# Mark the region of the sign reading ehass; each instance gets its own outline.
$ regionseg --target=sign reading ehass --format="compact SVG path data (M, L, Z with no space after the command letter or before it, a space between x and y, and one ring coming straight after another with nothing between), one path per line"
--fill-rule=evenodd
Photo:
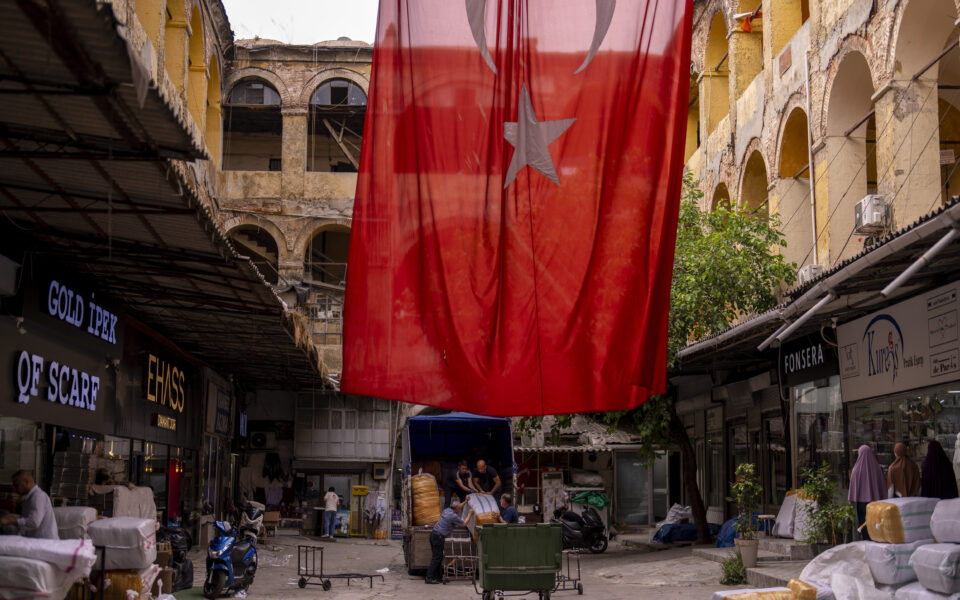
M178 366L152 353L148 353L146 364L146 373L144 378L145 394L147 400L182 413L185 405L186 383L186 375L184 370Z

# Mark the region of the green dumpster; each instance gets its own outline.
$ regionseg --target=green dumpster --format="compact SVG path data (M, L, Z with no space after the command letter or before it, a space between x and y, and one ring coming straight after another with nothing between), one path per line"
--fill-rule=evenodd
M558 524L536 524L502 524L484 525L478 528L479 536L479 580L483 593L484 600L489 600L495 591L538 591L541 598L548 598L556 583L556 576L562 565L562 526Z

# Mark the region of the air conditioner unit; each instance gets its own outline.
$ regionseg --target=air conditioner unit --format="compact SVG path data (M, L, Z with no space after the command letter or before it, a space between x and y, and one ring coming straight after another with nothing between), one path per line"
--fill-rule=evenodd
M862 234L875 234L884 232L888 227L889 208L884 195L876 194L870 194L866 196L855 205L855 232Z
M818 264L808 264L799 269L797 276L799 286L805 285L818 278L823 274L823 266Z
M377 463L373 465L373 479L378 480L385 480L387 477L388 464L384 463Z
M274 449L277 447L277 438L275 432L267 432L261 431L252 433L250 437L250 447L253 449L265 450Z

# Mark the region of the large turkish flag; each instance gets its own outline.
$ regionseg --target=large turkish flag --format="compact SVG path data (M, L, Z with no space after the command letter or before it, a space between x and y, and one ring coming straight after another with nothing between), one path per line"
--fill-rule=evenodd
M665 389L667 317L682 170L689 82L691 0L381 0L348 266L342 391L488 415L515 416L629 409Z

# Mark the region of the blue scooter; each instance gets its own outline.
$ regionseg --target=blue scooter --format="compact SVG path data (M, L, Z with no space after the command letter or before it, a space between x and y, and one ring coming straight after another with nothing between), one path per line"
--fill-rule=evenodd
M206 562L206 577L203 589L204 597L210 599L232 594L241 590L246 591L252 583L257 569L258 562L256 548L256 540L263 523L264 505L250 501L242 513L240 523L236 535L230 521L218 521L214 523L217 533L216 537L211 541Z

